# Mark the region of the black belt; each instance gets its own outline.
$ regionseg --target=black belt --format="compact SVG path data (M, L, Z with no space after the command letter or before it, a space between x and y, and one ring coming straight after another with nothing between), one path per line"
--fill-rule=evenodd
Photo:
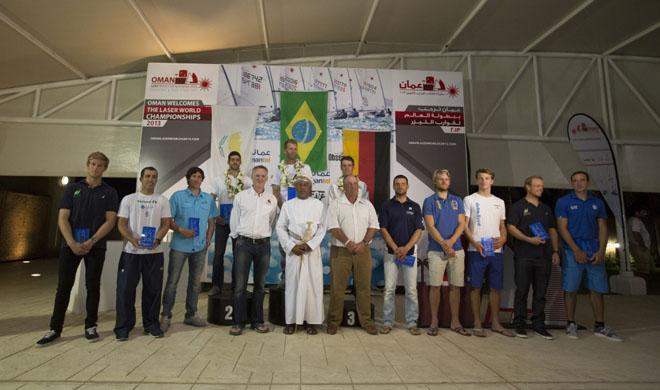
M252 238L240 235L238 235L237 239L240 239L245 240L252 243L253 244L262 244L270 241L270 237L260 238Z

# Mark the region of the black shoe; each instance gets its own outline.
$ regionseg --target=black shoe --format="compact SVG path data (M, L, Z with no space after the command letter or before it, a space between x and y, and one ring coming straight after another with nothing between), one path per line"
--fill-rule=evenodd
M128 338L128 334L124 335L125 334L116 334L116 340L122 342L127 341L129 337Z
M43 347L50 344L58 338L60 337L60 333L53 330L51 330L39 340L37 341L36 346L37 347Z
M99 334L97 333L96 326L95 326L85 329L84 337L90 342L95 342L99 340L100 338Z
M164 333L163 331L159 329L155 330L150 330L144 329L143 334L146 335L150 335L156 338L160 338L164 337Z
M554 338L552 334L548 332L545 328L536 328L538 329L534 329L535 334L547 340L553 340Z
M516 336L516 337L523 338L528 338L528 336L526 328L522 326L518 326L520 327L516 327L514 332Z

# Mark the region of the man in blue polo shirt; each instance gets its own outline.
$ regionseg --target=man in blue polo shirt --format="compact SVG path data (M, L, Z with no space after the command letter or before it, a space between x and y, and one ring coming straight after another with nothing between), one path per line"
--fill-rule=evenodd
M405 305L405 317L406 325L412 335L421 335L417 325L418 314L417 281L416 244L419 240L424 229L420 206L407 197L408 183L407 177L403 175L397 175L394 179L393 184L395 196L385 202L382 206L379 218L380 230L387 246L387 251L384 260L385 290L383 308L383 319L384 325L380 332L385 334L389 333L393 326L395 315L395 294L399 268L402 270L406 296Z
M175 192L170 199L172 222L171 227L174 232L170 248L168 275L163 300L163 310L160 321L162 331L165 332L169 327L176 295L176 290L185 260L189 260L189 277L187 290L186 309L184 324L201 327L206 325L206 321L196 316L198 297L201 290L201 279L208 246L214 235L214 222L219 213L213 197L209 194L201 191L201 185L204 178L204 171L198 167L192 167L186 173L188 188Z
M623 340L604 324L604 305L603 294L608 292L607 275L604 262L604 258L608 235L607 220L607 213L603 201L591 195L588 191L589 177L588 172L578 171L571 175L571 183L574 191L564 196L557 201L555 208L555 214L557 218L557 228L564 242L563 275L563 285L568 323L566 329L567 336L576 340L579 334L575 320L575 310L578 290L582 281L583 273L587 273L588 288L591 292L591 302L595 318L594 335L615 341Z
M460 239L465 227L465 213L462 198L449 193L450 183L450 172L445 169L434 170L432 177L436 192L425 199L423 206L424 219L429 232L429 241L428 256L430 277L429 282L430 287L429 296L432 319L428 334L435 337L438 333L438 314L440 299L440 290L446 268L450 285L449 299L451 316L451 329L460 334L466 336L471 336L462 326L459 319L460 297L460 288L464 286L464 264L465 256Z

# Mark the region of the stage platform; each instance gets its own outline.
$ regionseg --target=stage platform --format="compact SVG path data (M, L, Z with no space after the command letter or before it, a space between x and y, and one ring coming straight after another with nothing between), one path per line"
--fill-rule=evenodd
M279 326L271 334L259 334L249 330L239 337L229 336L227 327L211 325L205 328L195 328L183 325L183 288L179 292L172 326L166 337L158 339L143 335L138 305L138 325L127 342L118 342L113 338L114 312L101 312L99 326L102 340L91 345L83 337L83 316L68 314L62 340L44 348L35 348L34 343L47 331L56 285L56 260L39 260L25 264L18 262L0 264L0 389L90 389L375 389L659 389L660 382L660 296L606 296L606 320L626 340L621 343L609 342L582 330L580 340L571 340L558 330L552 330L557 339L551 342L532 335L526 340L506 337L488 332L488 338L465 337L443 328L437 337L410 335L400 324L388 335L371 336L359 329L342 327L335 337L322 332L313 337L301 332L286 337ZM581 324L592 327L592 317L587 296L579 296L578 319ZM375 291L372 300L376 308L376 319L380 324L382 296ZM207 296L201 294L198 311L204 316L207 308ZM403 296L397 296L397 320L403 318Z

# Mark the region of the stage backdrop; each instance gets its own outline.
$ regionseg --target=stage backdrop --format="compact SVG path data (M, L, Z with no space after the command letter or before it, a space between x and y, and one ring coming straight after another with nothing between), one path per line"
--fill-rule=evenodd
M273 175L280 158L280 137L281 91L327 91L327 170L313 172L314 196L323 199L328 188L340 175L339 160L347 149L355 157L359 177L367 183L371 199L378 212L383 201L392 195L391 177L404 173L410 180L410 198L421 204L432 192L431 174L435 168L447 168L452 172L453 190L462 196L467 192L467 173L462 75L458 72L451 72L256 65L225 65L150 63L147 74L140 166L153 165L159 169L160 177L157 191L169 197L173 192L186 187L185 172L189 167L200 166L206 173L203 189L210 192L212 181L224 171L227 152L237 149L243 151L243 168L246 173L255 165L265 165ZM374 285L383 285L382 261L385 245L379 235L372 248ZM267 276L267 283L279 282L280 258L275 233L272 238L271 266ZM329 283L329 241L327 235L323 248L325 282ZM231 267L232 255L230 245L226 252L225 267L228 272ZM425 254L427 244L425 238L419 246L420 253ZM211 245L208 256L210 263L215 248ZM210 266L205 276L210 278Z

